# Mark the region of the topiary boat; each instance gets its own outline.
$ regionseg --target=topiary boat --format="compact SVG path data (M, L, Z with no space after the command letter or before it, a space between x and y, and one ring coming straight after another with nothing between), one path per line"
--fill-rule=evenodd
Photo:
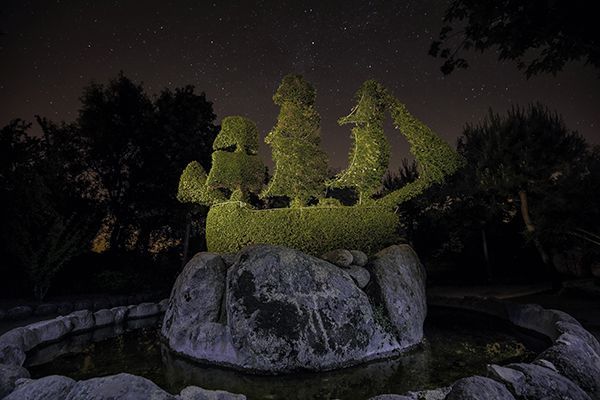
M206 227L207 250L215 252L236 252L249 244L275 244L288 246L316 255L337 248L358 249L370 254L399 240L396 231L399 221L395 209L400 204L420 194L430 186L443 181L445 177L455 172L463 164L460 156L427 126L410 114L404 105L377 82L370 80L364 83L357 93L357 104L350 114L340 120L340 124L353 123L352 133L354 144L350 154L349 167L331 180L326 179L327 157L319 148L319 118L314 108L315 91L300 75L287 75L275 94L274 100L281 108L277 124L264 140L272 146L275 165L275 172L265 189L260 192L264 169L256 154L258 147L258 134L254 122L242 117L227 117L223 121L221 130L213 145L213 165L208 176L197 161L190 163L181 176L178 197L180 201L209 205ZM386 113L390 114L395 126L406 138L419 169L419 179L379 199L372 198L379 189L389 161L389 146L383 130L383 124ZM260 197L285 196L290 199L290 208L254 209L247 201L249 193L260 193ZM356 205L343 206L334 200L323 198L326 187L332 188L347 187L354 188L360 197ZM306 206L312 200L318 200L318 205Z

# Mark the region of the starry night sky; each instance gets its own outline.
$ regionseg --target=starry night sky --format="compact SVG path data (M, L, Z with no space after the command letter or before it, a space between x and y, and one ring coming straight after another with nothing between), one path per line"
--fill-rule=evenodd
M17 117L32 121L35 113L56 120L72 121L76 118L82 88L91 81L105 82L122 70L135 81L142 82L149 93L156 93L163 88L193 84L212 101L219 120L228 115L244 115L256 121L263 137L274 124L279 109L270 100L281 78L291 72L303 74L317 88L317 106L322 118L323 147L330 155L332 167L345 167L350 141L350 127L337 127L336 119L347 114L354 104L353 95L364 80L375 77L406 103L410 111L429 125L449 142L454 143L465 123L479 121L490 107L502 113L513 105L539 101L562 114L569 128L578 130L593 143L600 143L600 82L597 71L574 63L556 77L548 75L526 79L513 63L498 63L495 53L467 54L472 68L444 77L439 70L441 61L427 55L430 42L437 37L447 2L437 0L385 1L221 1L217 2L149 0L61 0L3 0L0 6L0 70L0 126ZM390 126L388 134L393 149L392 166L397 166L401 157L408 155L406 144ZM264 159L269 159L269 149L263 146Z

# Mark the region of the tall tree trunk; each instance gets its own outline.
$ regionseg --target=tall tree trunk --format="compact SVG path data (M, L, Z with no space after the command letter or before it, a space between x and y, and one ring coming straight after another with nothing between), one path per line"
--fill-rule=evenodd
M561 285L559 276L547 253L539 240L535 234L536 227L532 220L529 212L528 197L526 191L520 189L519 193L521 215L527 230L532 236L534 244L544 264L548 269L552 282L553 288L560 288Z
M488 246L487 237L486 232L484 227L482 225L481 229L482 245L482 249L485 263L487 279L490 283L493 279L493 277L491 265L489 257Z
M181 267L183 270L183 268L186 264L188 260L189 245L191 226L191 214L189 211L186 215L186 226L184 240L184 246L183 250Z

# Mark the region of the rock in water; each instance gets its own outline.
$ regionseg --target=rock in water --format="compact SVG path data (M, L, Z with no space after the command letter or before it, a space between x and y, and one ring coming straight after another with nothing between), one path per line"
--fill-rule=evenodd
M165 315L161 333L167 338L173 335L178 331L187 329L191 326L206 322L214 322L218 320L222 299L225 289L226 265L218 254L208 253L198 253L188 262L176 281L173 288Z
M406 347L419 343L423 337L423 325L427 311L425 288L426 273L416 254L409 245L403 244L391 246L379 252L367 267L371 272L371 276L378 288L376 290L386 308L389 318L396 330L398 339L402 347Z
M186 266L175 284L161 331L173 350L194 359L254 371L277 373L305 370L319 371L350 366L361 362L396 354L420 341L413 332L422 332L423 314L409 313L413 323L421 326L405 330L409 336L397 338L393 332L386 331L375 316L370 298L353 281L347 270L341 269L329 262L282 246L259 245L247 247L237 254L235 263L228 269L218 255L207 253L200 253ZM412 297L402 293L402 299L394 302L409 301L413 303L402 306L404 310L415 310L424 305L424 292L421 288L423 273L413 279L403 275L411 272L408 267L387 265L391 269L403 271L397 279L408 279L408 285L419 282ZM392 301L392 293L387 293L387 298ZM390 264L397 259L386 260ZM415 299L422 293L423 299ZM406 287L396 281L397 286Z
M375 323L371 306L367 295L356 286L348 274L328 262L292 249L283 247L262 245L249 247L241 251L237 262L228 272L228 286L227 301L228 317L234 344L252 370L285 372L302 369L323 370L341 367L399 349L396 340L384 331Z

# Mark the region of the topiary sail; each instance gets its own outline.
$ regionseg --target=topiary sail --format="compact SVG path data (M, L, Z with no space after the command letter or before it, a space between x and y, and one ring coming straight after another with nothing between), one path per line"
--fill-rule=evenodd
M359 192L359 204L366 202L380 189L383 177L387 171L390 154L390 148L383 129L384 119L388 101L388 93L382 85L373 80L365 82L356 94L358 102L356 106L349 115L339 120L339 125L351 123L356 124L352 130L353 146L350 152L348 168L340 173L334 180L329 183L329 187L353 187Z
M314 89L301 75L286 75L273 97L274 102L281 107L277 122L272 131L265 137L265 142L272 147L272 155L275 166L274 174L267 187L262 193L261 197L278 196L286 196L290 198L292 207L306 205L311 197L321 198L325 187L325 181L327 170L327 156L319 147L320 141L319 128L320 118L314 106L316 94Z
M264 166L257 154L258 146L258 131L255 124L249 119L239 116L231 116L223 119L221 130L213 143L212 168L206 180L206 186L210 189L225 189L231 191L230 200L245 200L250 192L258 192L261 188L264 175Z

